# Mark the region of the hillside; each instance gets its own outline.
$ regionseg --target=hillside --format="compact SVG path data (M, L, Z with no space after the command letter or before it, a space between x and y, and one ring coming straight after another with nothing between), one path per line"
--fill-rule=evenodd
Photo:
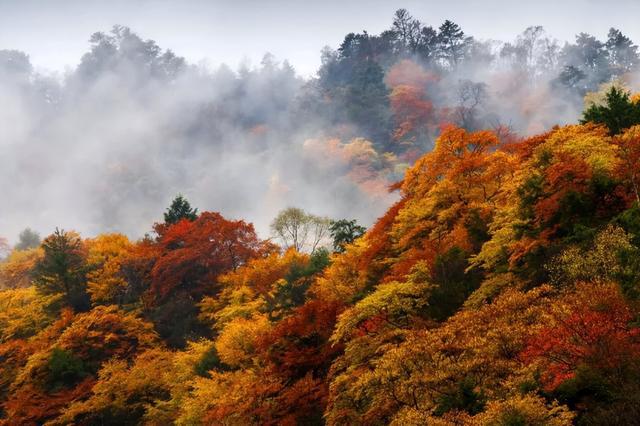
M16 249L0 267L0 341L0 392L3 424L423 424L632 424L639 414L640 342L638 319L640 227L637 180L640 167L640 126L633 126L639 106L614 88L602 104L592 106L584 115L596 121L559 127L529 138L504 137L488 130L471 132L452 126L443 129L432 151L420 158L395 188L400 198L364 235L346 220L333 229L334 251L316 247L310 254L259 239L250 224L195 210L180 196L167 211L164 222L154 225L154 235L135 242L120 234L104 234L84 240L76 233L59 230L39 242Z

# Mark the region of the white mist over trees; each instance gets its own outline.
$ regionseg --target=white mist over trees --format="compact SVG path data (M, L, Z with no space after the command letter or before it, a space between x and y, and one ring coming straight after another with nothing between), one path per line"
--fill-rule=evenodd
M400 9L388 30L378 35L349 33L337 50L324 49L317 77L307 80L298 77L290 65L267 54L259 66L244 66L234 71L225 66L214 69L200 68L125 27L91 35L89 48L78 67L59 79L35 73L26 53L9 50L0 53L0 137L0 234L14 239L25 226L46 233L58 226L92 234L116 229L136 237L147 231L147 224L160 219L164 207L176 193L182 193L203 210L220 211L226 216L247 218L266 236L270 222L283 207L292 205L321 216L355 218L368 225L396 198L385 189L400 178L405 167L431 146L443 123L452 122L468 129L492 127L528 134L577 119L584 94L617 77L633 85L638 64L637 46L615 28L604 42L584 33L563 46L538 27L530 27L510 43L476 40L451 20L432 28ZM422 113L416 116L403 114L407 105Z

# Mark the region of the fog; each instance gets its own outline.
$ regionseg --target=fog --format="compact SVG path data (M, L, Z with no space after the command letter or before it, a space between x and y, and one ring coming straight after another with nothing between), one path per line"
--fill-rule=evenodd
M305 139L322 134L323 122L296 122L296 97L304 81L288 66L267 55L263 63L234 72L224 66L214 70L199 68L158 49L122 28L119 41L96 39L78 67L61 81L34 74L26 56L16 51L0 53L0 104L7 106L0 111L0 233L12 239L27 225L45 234L57 226L77 230L87 236L116 230L136 238L149 231L178 192L184 194L195 207L254 222L262 236L268 236L268 223L280 209L291 204L330 217L355 217L368 224L384 209L392 196L383 193L373 197L363 192L344 173L348 165L338 158L317 158L305 150Z
M268 224L280 209L293 205L330 218L354 218L368 227L399 195L386 191L388 186L400 179L410 160L401 149L379 140L367 125L342 116L336 104L326 103L327 93L318 88L329 80L300 76L286 60L266 54L260 64L243 63L239 68L194 64L125 27L94 34L77 66L60 75L34 68L27 54L16 50L0 50L0 172L0 234L14 241L20 231L28 226L46 235L56 227L77 230L87 237L103 232L122 232L136 239L149 232L176 194L181 193L199 210L219 211L227 217L252 221L263 238L269 237ZM504 126L523 136L577 120L583 105L580 93L558 85L560 42L543 32L528 40L525 32L510 43L521 50L506 55L503 42L476 39L464 65L440 74L425 90L437 111L472 112L472 122L460 123L471 129ZM482 85L482 96L469 107L460 93L464 83ZM431 72L422 59L409 55L405 59L418 65L410 71L426 75ZM429 149L438 131L435 124L420 146L421 152ZM455 114L437 120L455 120Z

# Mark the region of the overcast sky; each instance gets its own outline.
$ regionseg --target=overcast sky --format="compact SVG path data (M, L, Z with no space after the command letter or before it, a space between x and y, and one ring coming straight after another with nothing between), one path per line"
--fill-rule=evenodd
M503 0L480 1L460 0L409 0L401 1L377 0L148 0L0 0L0 49L18 49L28 53L37 69L63 71L66 66L75 66L88 47L88 38L92 32L109 30L114 23L129 26L143 37L153 39L162 47L171 49L195 63L205 61L214 66L224 62L235 67L246 57L256 64L268 50L281 59L288 59L300 74L311 75L319 66L319 51L324 45L337 46L346 33L366 29L372 34L388 28L394 11L402 6L425 23L437 26L445 19L451 19L460 24L467 33L482 39L511 39L529 25L543 25L549 33L561 40L571 40L576 32L585 31L603 38L609 27L616 26L636 41L640 41L640 28L637 24L640 13L640 0L545 0L529 1Z

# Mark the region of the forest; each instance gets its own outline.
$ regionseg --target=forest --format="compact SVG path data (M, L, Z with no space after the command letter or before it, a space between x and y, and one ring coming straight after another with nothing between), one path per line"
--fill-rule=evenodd
M302 78L288 62L267 54L259 64L244 63L237 69L188 63L184 58L123 26L93 34L77 66L56 77L31 64L28 54L14 50L0 50L0 103L13 108L0 108L1 147L0 172L4 202L0 204L0 234L15 242L20 231L28 226L45 234L59 226L89 235L117 231L136 238L143 235L176 194L182 193L197 205L252 222L263 236L268 237L270 220L288 205L335 218L352 217L369 227L397 198L387 191L422 154L431 150L443 124L452 123L467 130L491 129L499 133L510 131L526 136L541 133L558 124L575 123L581 115L585 95L599 91L601 84L623 79L632 89L638 85L638 47L620 31L612 28L604 40L582 32L573 42L562 44L539 26L529 27L509 42L478 40L451 21L431 25L421 22L404 9L391 17L388 29L377 35L362 32L347 34L339 45L323 49L317 75Z
M432 28L400 9L389 30L377 35L350 33L336 50L326 48L318 75L305 81L288 65L267 56L259 68L208 74L123 27L91 36L91 49L63 82L44 79L32 69L25 53L0 50L0 99L17 101L33 118L7 134L6 150L20 146L24 156L0 161L0 175L38 170L45 187L75 183L75 198L56 191L39 201L75 200L66 208L82 229L55 227L44 236L29 227L0 241L0 425L582 425L640 425L640 93L635 93L640 57L633 41L612 27L605 42L583 32L563 47L540 27L529 27L513 42L496 44L473 39L451 20ZM239 194L231 183L262 162L266 171L253 176L271 187L244 185L262 207L266 233L241 216L228 215L225 201ZM209 161L214 152L234 163L226 188L216 188L219 211L200 211L194 187L224 186ZM81 164L85 182L41 165L62 157L74 141L66 139L69 124L78 124L87 134L86 145L75 150L66 165ZM16 219L36 194L13 195L35 183L26 178L17 180L0 212ZM146 114L139 128L119 126L131 114ZM268 167L292 163L275 184ZM162 129L150 133L143 121L165 117ZM302 194L316 196L316 203L289 207ZM131 98L117 117L112 115L124 90ZM149 198L173 201L151 213ZM369 227L359 208L380 215ZM99 146L101 156L85 163L86 154ZM102 206L84 216L85 203ZM327 211L321 205L338 202L343 205ZM115 120L109 129L96 116ZM295 187L296 178L309 183L309 188ZM141 226L142 218L163 217ZM148 162L135 163L143 151ZM91 110L97 99L105 108Z

